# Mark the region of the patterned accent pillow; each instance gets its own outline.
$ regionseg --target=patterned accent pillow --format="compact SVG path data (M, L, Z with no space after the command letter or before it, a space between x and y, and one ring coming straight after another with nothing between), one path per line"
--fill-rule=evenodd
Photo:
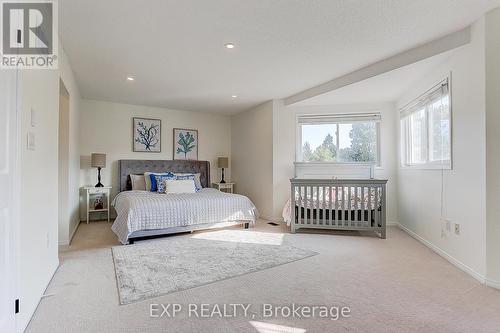
M160 193L165 193L165 180L175 180L176 178L177 177L173 174L171 173L167 173L165 174L159 175L155 175L154 177L155 179L154 184L157 192ZM153 186L152 187L152 192L153 190ZM153 185L153 181L152 184Z
M175 179L175 174L174 176L174 174L170 172L165 172L167 173L152 173L150 174L151 186L150 190L151 192L155 192L158 190L157 185L158 184L156 178L158 176L174 177L174 178L171 179Z
M198 191L202 189L203 187L201 184L201 174L199 173L173 173L177 176L187 176L194 175L195 179L195 186L197 190Z
M196 175L194 174L188 174L182 175L176 174L175 177L176 180L193 180L195 185L196 192L200 191L202 189L198 187L196 183Z

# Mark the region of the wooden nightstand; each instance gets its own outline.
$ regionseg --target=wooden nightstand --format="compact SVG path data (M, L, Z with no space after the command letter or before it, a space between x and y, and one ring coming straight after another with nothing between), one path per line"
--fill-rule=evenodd
M212 183L212 187L217 189L220 191L230 193L234 193L234 187L235 183L229 182L225 182L227 183Z
M110 222L110 194L112 187L110 186L100 187L88 186L84 186L83 189L86 195L86 219L87 225L89 222L89 217L90 213L99 212L107 212L107 221ZM103 204L102 208L95 208L95 202L100 196ZM105 198L103 199L103 195ZM92 199L92 203L90 202Z

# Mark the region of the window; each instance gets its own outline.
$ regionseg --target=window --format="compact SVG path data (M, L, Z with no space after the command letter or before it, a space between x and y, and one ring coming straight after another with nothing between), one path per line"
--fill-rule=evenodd
M401 166L406 167L437 168L451 169L451 111L448 79L446 79L412 102L400 111L401 133Z
M371 163L378 164L379 160L379 150L380 114L353 114L349 115L298 115L297 140L297 161L302 162L325 162L348 163Z

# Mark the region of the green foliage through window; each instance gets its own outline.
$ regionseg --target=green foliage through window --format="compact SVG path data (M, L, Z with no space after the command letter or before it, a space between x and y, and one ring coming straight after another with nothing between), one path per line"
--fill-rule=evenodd
M362 163L373 162L377 162L378 135L377 122L355 122L351 124L338 123L340 124L332 124L310 125L306 124L302 125L302 161L307 162L358 162ZM313 142L322 138L322 142L314 147ZM322 132L326 129L329 131L325 136Z

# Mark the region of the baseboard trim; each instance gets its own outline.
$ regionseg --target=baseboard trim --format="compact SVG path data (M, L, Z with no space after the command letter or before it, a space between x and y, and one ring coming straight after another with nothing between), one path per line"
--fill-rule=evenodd
M81 222L82 221L77 221L77 222L73 230L69 236L69 239L64 240L59 242L58 245L61 246L66 246L70 245L79 226Z
M260 220L261 219L272 222L282 223L284 222L283 218L277 218L264 216L260 216Z
M459 260L455 258L442 249L426 240L422 237L405 226L399 223L398 226L399 228L421 243L446 260L456 267L472 276L474 278L481 283L488 285L486 278L481 274L477 272L473 269Z
M79 221L78 220L69 238L69 244L67 245L71 244L72 241L76 233L76 232L78 229L81 222Z
M391 221L387 221L386 224L386 226L390 226L392 227L401 225L398 223L400 222Z
M486 278L485 280L485 284L488 286L493 288L498 289L500 290L500 281L497 281Z

